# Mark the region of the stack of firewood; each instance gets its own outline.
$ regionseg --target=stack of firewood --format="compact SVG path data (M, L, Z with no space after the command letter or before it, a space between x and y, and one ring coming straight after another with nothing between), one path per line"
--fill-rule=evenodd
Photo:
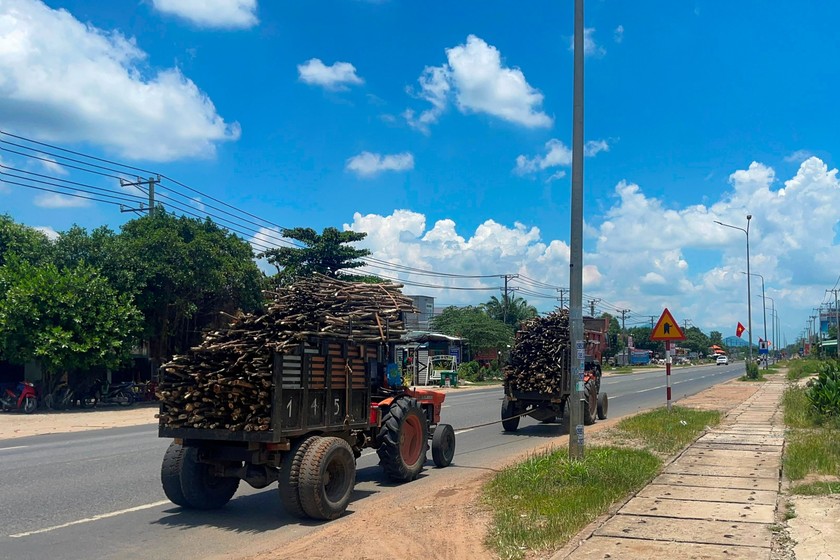
M547 316L534 318L523 323L521 330L517 332L514 346L511 351L509 363L505 370L505 380L514 389L529 392L554 393L562 391L562 376L567 374L570 366L570 337L568 311L564 309L555 312Z
M269 299L265 313L237 315L227 328L206 333L202 342L184 355L178 355L162 367L163 379L157 392L161 403L160 423L168 427L179 427L257 431L270 429L272 402L272 354L294 351L302 341L323 338L361 343L389 342L400 339L405 332L401 313L416 312L412 300L401 293L399 284L374 284L345 282L317 274L298 281L279 292L266 292Z

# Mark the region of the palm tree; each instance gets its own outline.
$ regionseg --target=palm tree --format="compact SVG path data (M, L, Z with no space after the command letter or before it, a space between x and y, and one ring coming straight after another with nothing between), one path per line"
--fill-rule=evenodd
M503 296L501 300L495 296L492 296L489 301L481 305L481 307L487 315L494 319L516 327L523 321L537 316L538 313L535 307L531 305L522 297L507 297Z

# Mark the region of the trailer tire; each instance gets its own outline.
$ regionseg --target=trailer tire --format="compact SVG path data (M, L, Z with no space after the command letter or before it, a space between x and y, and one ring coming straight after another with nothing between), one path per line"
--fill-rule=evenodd
M355 483L356 472L353 451L346 441L337 437L323 437L309 446L304 456L300 472L299 493L301 506L307 515L313 519L330 520L338 518L345 512L350 501Z
M603 420L607 419L608 413L608 395L605 393L599 393L597 399L597 416L599 420Z
M597 388L594 381L587 381L584 387L584 400L583 415L584 425L594 425L597 412Z
M435 465L441 469L450 465L454 457L456 443L454 430L450 424L439 424L435 429L432 439L432 455Z
M292 445L290 450L283 458L280 469L278 489L281 501L286 511L291 515L298 517L306 517L306 513L302 507L299 492L300 471L306 451L312 444L321 439L320 436L310 436L298 440Z
M407 482L415 479L422 470L428 449L428 428L426 414L415 398L401 397L393 401L383 418L382 427L377 435L378 446L377 451L381 465L390 479L400 482Z
M240 483L240 479L231 477L218 477L213 475L211 465L198 461L199 449L194 447L186 447L183 454L180 475L181 488L187 507L195 509L208 510L221 508L233 497Z
M180 474L183 463L184 446L178 444L173 441L165 452L161 469L161 481L164 492L167 498L176 505L183 507L188 505L183 493L181 486Z
M550 416L539 421L542 423L553 423L557 422L557 416Z
M501 411L502 425L505 432L513 432L517 431L520 419L518 416L519 413L515 403L505 396L502 401Z

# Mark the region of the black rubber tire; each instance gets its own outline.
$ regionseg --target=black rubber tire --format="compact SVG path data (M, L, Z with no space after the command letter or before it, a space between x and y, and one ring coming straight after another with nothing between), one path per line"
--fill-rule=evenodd
M198 449L194 447L186 447L183 454L180 475L181 488L187 507L195 509L208 510L221 508L233 497L240 483L239 478L213 476L210 465L198 462Z
M126 407L130 407L134 404L134 399L133 395L129 392L125 391L119 391L115 396L115 400L117 400L119 406Z
M597 399L597 416L599 420L603 420L607 419L608 413L608 397L606 393L599 393Z
M161 469L161 480L164 492L167 498L176 505L186 507L187 503L181 487L180 473L182 468L183 460L183 455L185 450L183 446L173 441L165 452Z
M553 423L557 422L557 416L552 416L539 421L542 423Z
M503 398L501 409L502 426L505 432L513 432L517 431L520 419L519 417L511 418L518 415L518 411L515 403L509 400L507 396Z
M335 437L323 437L309 446L304 456L300 471L299 488L300 503L305 513L313 519L332 520L341 516L346 510L352 495L356 477L355 460L352 449L345 440Z
M302 518L307 516L301 504L299 490L300 471L304 456L306 452L312 444L321 439L320 436L309 436L298 440L291 446L291 450L284 455L280 468L278 489L281 501L286 511L291 515Z
M34 413L37 408L37 400L35 396L24 397L23 410L25 414L30 414Z
M433 460L435 465L441 469L450 465L454 457L456 443L454 430L451 425L445 424L439 424L435 429L432 439L432 443L431 447Z
M428 437L427 416L415 398L404 396L396 399L392 402L387 413L383 417L382 426L377 436L377 453L380 460L380 464L390 479L399 482L406 482L414 480L422 470L428 449ZM403 457L401 448L412 442L416 442L420 445L417 459L410 463ZM411 425L418 426L422 433L414 434L408 441L406 435ZM405 428L408 422L409 428Z
M595 422L597 411L597 388L594 381L585 382L583 397L585 403L583 409L583 415L584 425L593 425Z

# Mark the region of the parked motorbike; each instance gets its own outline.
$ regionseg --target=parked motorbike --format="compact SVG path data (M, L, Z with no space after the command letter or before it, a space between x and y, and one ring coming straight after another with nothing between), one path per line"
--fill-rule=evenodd
M34 384L24 381L18 383L15 389L7 388L0 394L0 403L3 411L18 409L22 409L27 414L33 413L37 407L37 396Z
M96 397L96 404L108 405L115 404L127 407L132 405L135 401L133 388L134 382L115 384L109 384L107 381L101 380L97 384L95 393Z
M75 391L66 383L61 382L57 385L52 392L44 397L44 402L47 407L53 410L64 410L74 405L75 401Z

